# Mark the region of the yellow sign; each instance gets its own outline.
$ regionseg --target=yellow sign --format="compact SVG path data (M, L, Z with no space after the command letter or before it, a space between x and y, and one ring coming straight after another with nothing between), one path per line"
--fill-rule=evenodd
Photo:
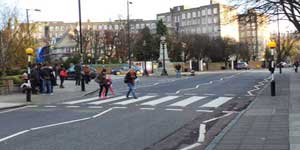
M268 44L269 48L271 49L276 48L276 42L274 41L270 41Z
M33 49L31 48L27 48L25 51L26 54L28 55L32 55L33 53Z

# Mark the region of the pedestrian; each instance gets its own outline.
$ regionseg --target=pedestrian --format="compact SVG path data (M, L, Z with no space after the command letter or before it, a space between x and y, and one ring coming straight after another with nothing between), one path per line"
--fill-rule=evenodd
M40 77L37 65L35 64L34 64L32 69L31 72L31 76L30 80L31 82L32 94L38 94L38 90L37 87L39 86L40 82Z
M83 69L84 73L83 71L84 75L85 76L83 76L86 84L88 84L90 81L90 67L87 65L85 65Z
M107 85L112 95L115 96L115 95L112 84L112 80L111 75L107 75L106 81L107 79ZM102 94L103 96L106 91L103 91Z
M181 66L182 65L178 64L175 66L176 72L176 77L179 78L181 77Z
M54 64L52 68L54 75L55 80L53 80L54 84L54 86L55 86L59 85L57 83L57 78L59 74L59 68L57 64Z
M108 86L106 76L106 69L104 69L106 68L102 69L101 73L97 74L96 79L95 77L95 81L99 84L100 88L99 93L99 98L106 98L107 96L108 90ZM105 90L105 94L103 96L102 94L103 90Z
M294 67L296 74L298 71L299 62L297 60L294 64Z
M81 78L81 65L80 64L76 64L74 68L75 72L75 84L76 86L80 86Z
M44 64L41 70L41 77L43 81L43 91L44 95L46 93L52 95L53 95L53 88L51 80L52 77L50 77L54 75L52 73L52 69L51 67L46 65L47 64Z
M136 72L132 69L130 69L128 73L125 75L124 82L125 83L128 85L128 91L126 96L128 99L131 92L133 96L136 100L137 98L137 97L135 93L135 88L136 90L135 85L135 80L137 79Z
M39 75L39 81L40 79L39 84L39 93L43 93L44 89L43 90L44 81L41 76L42 74L42 65L40 62L37 66L37 70Z
M60 78L60 88L64 88L64 84L63 86L64 81L67 77L68 75L66 69L62 66L60 70L59 76Z

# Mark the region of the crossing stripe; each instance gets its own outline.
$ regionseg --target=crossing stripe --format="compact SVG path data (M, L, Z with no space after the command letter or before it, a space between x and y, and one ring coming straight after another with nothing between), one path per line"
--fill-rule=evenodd
M113 104L120 105L126 105L138 102L143 101L154 97L156 96L142 96L144 97L140 97L137 99L132 99L120 102L116 103Z
M116 97L108 99L100 100L95 102L87 103L90 105L98 105L106 103L113 102L119 100L124 99L127 97L125 96L118 96L120 97Z
M99 99L99 97L94 97L90 98L84 99L73 101L61 103L63 104L67 104L71 105L76 104L87 102L93 101Z
M163 103L168 101L173 100L179 97L180 96L167 96L165 97L151 101L144 103L140 104L143 105L149 105L154 106L158 104Z
M212 101L201 106L199 107L211 107L216 108L220 106L233 98L234 97L217 97L219 98L215 99Z
M207 97L195 96L193 96L189 98L183 100L170 105L168 106L175 106L182 107L186 107L186 106L198 101Z

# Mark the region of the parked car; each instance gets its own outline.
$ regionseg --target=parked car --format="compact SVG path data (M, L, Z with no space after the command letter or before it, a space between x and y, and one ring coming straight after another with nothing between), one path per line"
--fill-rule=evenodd
M238 62L236 66L237 71L238 70L242 70L243 69L248 70L249 68L248 64L245 62Z
M279 68L281 63L282 68L285 68L293 66L292 65L285 62L281 62L277 64L277 68L278 66Z
M111 72L111 74L116 75L125 74L127 73L129 69L129 65L128 64L126 65L122 65L121 67L112 69ZM139 67L135 65L130 66L135 70L138 75L144 72L143 71L140 67Z
M67 69L68 75L66 79L69 80L75 80L75 66L74 65L72 66ZM97 73L96 69L92 67L90 67L90 75L91 79L94 79L96 77Z

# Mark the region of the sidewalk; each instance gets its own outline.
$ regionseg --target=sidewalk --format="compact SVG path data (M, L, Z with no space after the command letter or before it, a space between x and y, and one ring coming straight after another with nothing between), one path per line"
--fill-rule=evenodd
M81 97L97 90L98 88L98 84L92 80L89 84L85 84L85 90L83 93L81 90L81 86L75 86L75 81L73 80L66 80L64 84L65 88L59 88L59 86L55 86L54 89L54 95L47 95L49 94L41 95L43 94L36 95L32 95L31 100L33 101L31 102L26 102L26 94L20 93L15 93L7 95L0 95L0 110L3 109L13 108L20 107L30 104L45 104L52 103L57 101L61 101L78 97ZM59 80L56 81L59 83Z
M300 75L293 72L288 72L276 75L276 97L270 97L270 85L264 90L262 92L248 108L248 109L235 120L233 121L233 125L229 126L229 131L223 130L224 134L224 137L221 133L205 150L296 150L300 150Z

